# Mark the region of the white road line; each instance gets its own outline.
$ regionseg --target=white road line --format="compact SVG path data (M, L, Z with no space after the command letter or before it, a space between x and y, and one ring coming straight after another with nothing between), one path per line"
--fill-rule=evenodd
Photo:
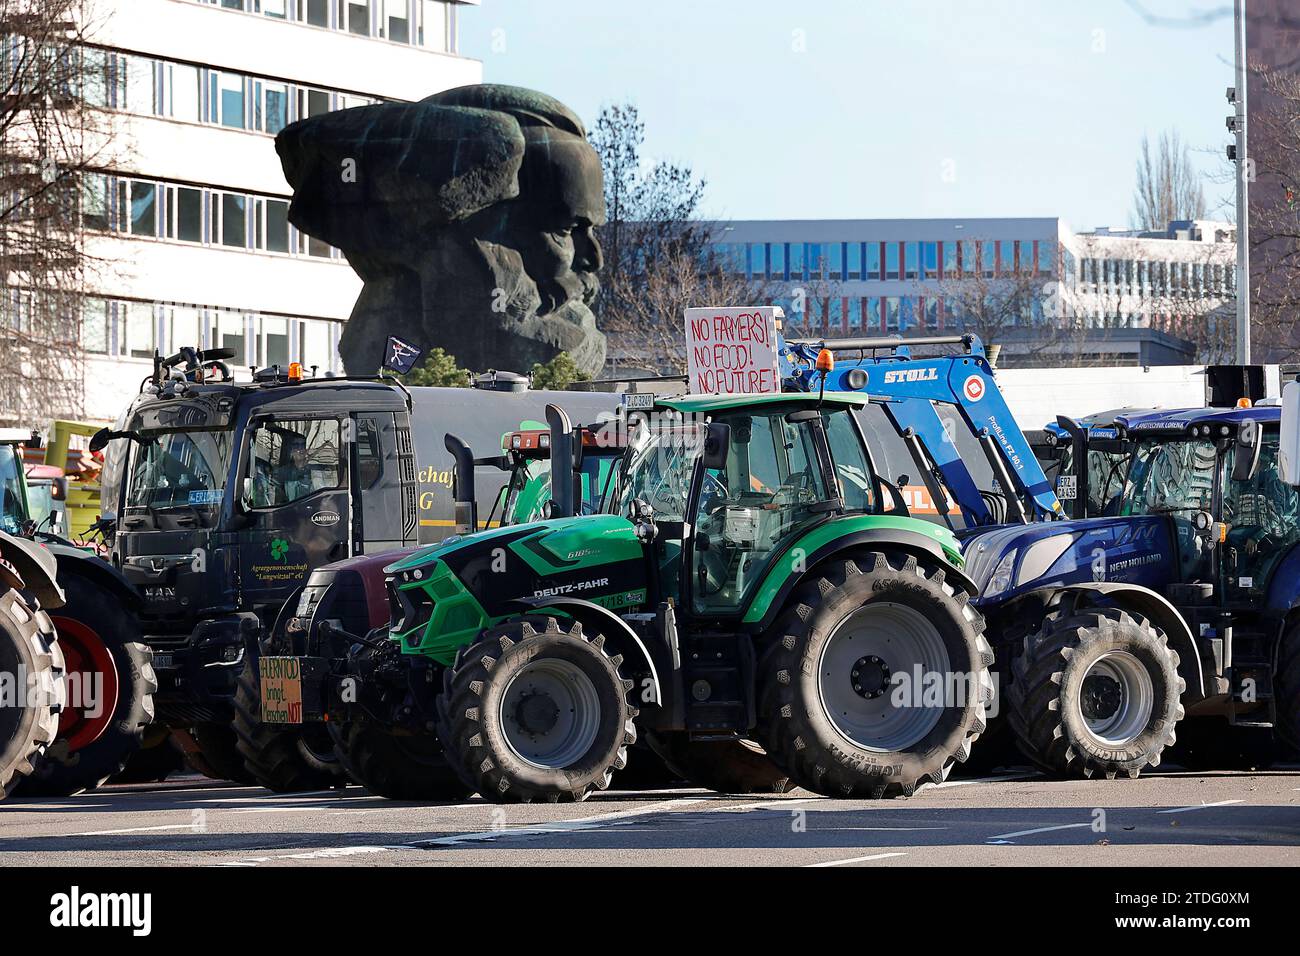
M965 786L975 784L985 784L1020 781L1032 779L1037 775L1031 774L1009 774L958 780L951 780L938 784L930 784L922 789L941 789Z
M1057 825L1024 830L996 835L987 838L988 841L997 840L1008 839L1042 833L1072 829L1092 827L1092 823L1072 823L1074 824Z
M62 834L62 836L73 837L99 836L173 830L196 830L193 822L183 824L140 827L95 831L91 831Z
M855 863L872 861L895 857L907 856L905 852L888 852L840 860L829 861L811 864L806 865L810 868L820 868L846 865Z
M1210 808L1238 804L1246 802L1240 799L1234 799L1183 807L1160 810L1155 812L1162 814L1185 812Z
M278 860L295 859L320 859L364 853L393 852L439 846L452 846L525 836L579 831L593 829L618 820L664 812L671 812L678 808L713 802L709 797L700 799L663 801L638 808L633 808L571 820L511 828L466 832L433 839L387 846L356 846L329 848L312 851L245 858L218 863L214 865L245 867Z

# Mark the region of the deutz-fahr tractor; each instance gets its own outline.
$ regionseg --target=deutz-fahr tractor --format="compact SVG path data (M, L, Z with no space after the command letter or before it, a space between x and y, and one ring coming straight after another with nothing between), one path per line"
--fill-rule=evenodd
M346 558L436 540L454 529L450 511L450 458L440 445L450 417L472 413L474 427L499 435L539 416L549 393L528 391L526 378L486 375L481 389L402 389L395 381L372 378L310 377L299 365L258 370L250 382L235 382L224 350L185 349L171 357L156 356L154 371L115 428L101 433L91 445L101 449L111 442L121 476L102 507L116 516L110 568L126 580L138 606L130 608L159 677L158 721L190 737L190 761L215 778L261 781L280 790L319 787L344 780L328 736L321 728L252 730L241 752L233 701L248 652L275 626L282 608L314 568ZM608 396L565 392L565 399L593 410L607 406ZM244 765L247 751L262 755L254 775Z
M141 642L133 613L134 595L120 573L88 549L75 545L32 517L20 449L34 440L30 433L0 429L0 529L25 538L36 552L50 559L66 601L43 601L59 637L58 643L72 692L59 714L57 734L21 785L23 795L70 795L96 786L122 771L125 764L138 754L145 731L153 718L152 696L157 686L151 666L149 648Z
M628 450L601 514L569 516L456 536L387 567L393 623L367 634L342 633L318 602L328 589L307 586L296 611L291 655L262 658L263 709L289 702L294 717L346 728L363 721L384 724L401 747L369 755L390 777L384 795L452 798L470 790L500 802L579 800L607 786L641 733L693 747L723 769L742 776L775 762L781 777L824 794L874 797L910 794L923 784L942 781L983 731L992 656L952 532L906 516L899 490L879 476L852 410L870 401L866 395L829 393L663 399L633 421ZM572 442L551 454L572 454Z

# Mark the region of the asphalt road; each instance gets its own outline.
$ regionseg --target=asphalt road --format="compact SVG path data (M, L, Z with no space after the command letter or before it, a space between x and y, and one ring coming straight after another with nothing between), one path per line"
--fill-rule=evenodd
M0 866L73 865L268 867L331 864L365 865L590 864L855 866L1002 865L1105 866L1117 865L1256 866L1300 864L1300 767L1261 773L1154 773L1135 780L1060 782L1025 773L950 782L903 801L837 801L798 791L785 796L731 797L689 789L634 793L609 791L577 805L498 806L476 799L441 805L398 803L374 797L359 788L285 796L185 775L152 787L116 786L78 797L0 802Z

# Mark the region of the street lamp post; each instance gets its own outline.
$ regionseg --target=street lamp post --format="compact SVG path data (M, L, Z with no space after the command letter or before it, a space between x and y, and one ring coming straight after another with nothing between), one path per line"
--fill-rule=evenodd
M1235 147L1232 154L1236 164L1237 273L1236 326L1236 359L1239 364L1250 364L1251 351L1249 245L1249 215L1248 192L1251 167L1247 151L1247 84L1245 0L1234 0L1235 86L1229 98L1235 108L1232 126L1235 133Z

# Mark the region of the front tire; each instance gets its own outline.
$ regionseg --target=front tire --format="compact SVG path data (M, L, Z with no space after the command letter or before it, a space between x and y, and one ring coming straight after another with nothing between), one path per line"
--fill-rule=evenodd
M1143 768L1159 766L1165 748L1175 741L1175 725L1184 715L1179 699L1184 685L1177 673L1178 655L1168 647L1165 633L1145 619L1112 607L1061 610L1048 617L1041 628L1026 635L1023 654L1016 659L1014 679L1008 693L1010 708L1008 716L1022 752L1040 769L1057 777L1138 776Z
M969 595L947 582L945 569L910 556L873 553L827 566L799 587L766 644L760 664L759 720L762 744L773 761L788 771L795 784L827 796L858 798L910 796L923 784L943 782L956 762L965 761L985 725L985 707L994 694L989 668L994 656L982 635L983 621L969 604ZM937 701L925 692L939 682ZM910 682L912 697L898 698Z
M66 687L63 658L52 623L44 612L34 611L17 590L0 591L0 673L26 676L14 689L22 706L0 706L0 797L7 796L34 770L44 751L56 738L61 712L66 702Z
M288 793L346 787L347 774L338 758L331 738L323 725L280 726L261 722L261 697L256 655L249 655L239 677L234 698L236 747L243 759L244 767L256 783L273 792Z
M188 732L196 749L184 750L186 762L195 770L211 779L228 781L247 786L256 782L245 766L243 758L237 748L237 738L231 725L212 722L195 724Z
M159 686L152 666L152 650L139 640L139 625L113 594L81 574L70 574L65 582L66 604L50 613L66 660L70 699L60 718L58 737L21 788L24 795L65 796L92 790L122 771L131 756L141 748L145 730L154 719L153 695Z
M608 788L613 774L627 764L627 748L636 741L635 710L627 700L633 684L619 675L620 657L607 655L601 635L586 636L578 622L536 618L517 620L486 630L478 642L460 652L455 666L446 672L443 693L438 700L438 732L452 765L465 783L488 800L505 803L582 801L594 790Z
M331 722L327 726L341 764L352 779L371 793L388 799L415 802L441 802L462 800L470 792L449 765L436 735L397 731L370 720L356 720L345 723Z

